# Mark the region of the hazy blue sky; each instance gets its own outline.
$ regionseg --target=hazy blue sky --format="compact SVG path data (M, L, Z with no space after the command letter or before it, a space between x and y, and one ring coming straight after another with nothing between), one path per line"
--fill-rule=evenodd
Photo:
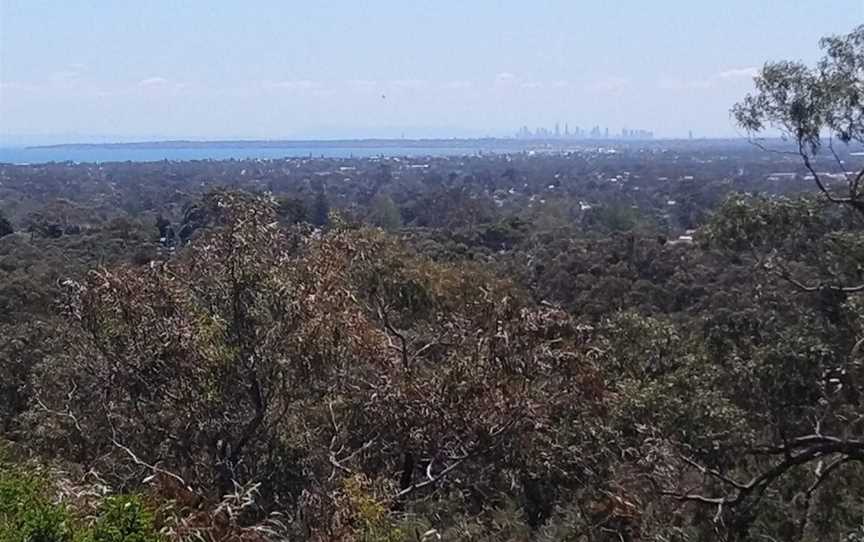
M847 32L864 21L864 0L626 0L429 0L245 0L0 0L0 135L57 135L70 140L93 134L130 138L317 137L505 135L526 123L531 127L561 123L654 129L659 135L733 136L728 107L748 90L753 70L769 59L816 60L818 39L825 34Z

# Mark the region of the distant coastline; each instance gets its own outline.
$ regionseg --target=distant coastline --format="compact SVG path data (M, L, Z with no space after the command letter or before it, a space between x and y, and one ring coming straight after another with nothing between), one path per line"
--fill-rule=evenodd
M648 140L594 139L541 139L489 138L418 139L395 139L267 140L172 140L104 143L68 143L11 147L0 146L0 164L27 165L70 162L83 163L177 161L310 158L311 157L335 159L386 157L459 156L532 152L570 152L601 148L692 149L724 147L732 149L749 145L746 139L652 139Z
M355 147L376 148L399 147L473 147L480 143L489 143L500 144L509 140L490 138L479 139L389 139L287 140L174 140L108 143L71 143L44 145L32 145L25 148L32 149L56 149L65 148L88 149L184 149L207 148L231 148L235 149L250 148L334 148ZM515 143L519 140L511 140Z
M689 141L685 139L623 139L609 138L593 139L583 138L533 139L499 138L482 138L391 139L384 138L362 139L256 140L175 140L105 143L69 143L45 145L29 145L27 149L190 149L213 148L230 148L234 149L253 148L291 149L302 148L471 148L485 147L522 149L536 147L555 147L581 145L621 144L626 145L646 145ZM719 138L690 140L694 143L705 142L740 142L745 140L737 138Z

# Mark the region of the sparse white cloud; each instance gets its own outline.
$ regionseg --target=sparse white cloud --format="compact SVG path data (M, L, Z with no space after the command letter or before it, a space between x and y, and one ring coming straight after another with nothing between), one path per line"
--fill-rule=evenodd
M508 72L503 72L496 74L495 79L496 83L509 83L514 82L517 78L515 74Z
M658 83L658 88L662 90L675 91L702 89L707 89L714 85L714 82L710 79L700 79L688 80L672 77L663 77Z
M49 79L54 82L68 82L79 78L81 75L80 71L72 69L66 69L62 70L56 71L49 75Z
M347 81L347 85L352 88L358 90L368 91L375 90L378 86L377 81L372 80L358 79Z
M285 80L271 83L270 82L267 86L271 88L296 91L295 90L303 91L306 90L314 90L322 88L323 84L317 81L307 80Z
M524 89L540 89L544 87L544 83L535 81L530 81L528 82L523 82L520 86Z
M746 67L742 68L737 68L725 70L720 72L715 75L715 78L727 80L728 79L753 78L758 74L759 70L757 67Z
M444 89L458 90L467 89L473 87L473 83L470 81L457 80L455 81L449 81L443 84Z
M31 85L24 83L12 81L0 81L0 90L25 90L31 88Z
M399 89L405 89L416 90L428 87L428 81L419 79L402 79L398 80L394 80L389 83L392 87Z
M690 79L671 77L662 78L658 83L658 87L662 90L670 90L674 91L689 90L701 90L716 87L722 84L734 81L741 81L751 79L757 75L759 70L755 67L746 67L742 68L734 68L721 71L704 78Z
M631 82L629 78L618 76L611 76L607 77L603 77L590 82L587 86L587 91L598 93L615 93L620 92L630 86Z
M157 94L161 96L176 96L182 94L186 95L192 92L202 92L204 89L195 86L188 82L174 81L164 77L156 76L140 80L132 86L124 85L97 85L92 87L91 90L99 95L104 97L111 96L118 96L145 92L143 93Z
M163 86L168 84L168 80L162 77L156 76L147 78L141 80L137 83L138 87L145 88L150 88Z

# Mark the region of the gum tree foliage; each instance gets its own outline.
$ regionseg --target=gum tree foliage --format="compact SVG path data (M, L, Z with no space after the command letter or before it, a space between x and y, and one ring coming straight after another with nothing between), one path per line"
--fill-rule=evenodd
M708 507L717 535L724 540L749 540L755 537L783 540L815 540L826 530L843 525L847 533L856 525L843 522L851 507L844 495L861 482L864 441L861 424L860 390L864 380L860 345L864 344L861 305L861 220L864 208L860 187L864 169L850 172L840 154L864 139L864 25L843 36L822 39L823 59L814 67L787 61L767 63L755 79L755 91L732 109L736 121L752 135L775 128L795 144L795 151L824 199L733 197L723 205L703 232L703 241L769 272L756 294L764 300L761 321L740 339L708 354L719 390L736 409L738 422L712 435L713 449L704 454L663 431L673 461L658 470L660 491L687 506ZM778 295L793 300L790 307Z
M864 204L860 191L864 169L847 174L835 145L835 140L844 145L864 143L864 24L846 35L826 37L819 42L825 54L815 67L809 67L799 62L783 61L766 63L754 80L756 92L747 96L732 108L733 116L740 126L753 135L767 129L778 129L796 145L797 151L818 188L830 201L849 206L864 215ZM844 176L846 186L842 189L831 186L823 173L816 169L827 165ZM824 165L815 161L820 150L827 159Z
M503 492L518 494L517 505L528 524L539 526L576 495L608 511L583 512L580 521L586 532L624 528L633 518L616 504L623 490L609 486L608 456L595 420L605 411L606 390L597 370L593 328L580 327L562 310L534 307L517 288L476 266L435 264L411 254L382 232L333 228L325 232L282 227L273 201L239 193L215 192L203 202L212 222L176 259L142 268L123 266L93 271L85 281L67 284L65 347L35 369L30 439L44 450L98 471L117 488L150 486L196 509L212 507L237 488L256 487L256 501L237 521L262 521L272 512L291 513L296 536L330 538L358 527L358 515L343 498L347 489L361 487L376 504L393 513L422 505L432 518L458 510L473 516L495 509ZM426 500L434 493L437 510Z

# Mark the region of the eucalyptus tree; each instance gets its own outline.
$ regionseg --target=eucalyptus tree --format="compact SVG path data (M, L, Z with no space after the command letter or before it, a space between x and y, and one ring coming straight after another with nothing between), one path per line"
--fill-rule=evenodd
M864 214L864 166L852 152L864 143L864 25L847 34L821 39L822 57L813 67L796 61L767 62L754 78L755 90L732 108L732 116L758 146L799 159L822 199L733 197L720 209L702 234L715 247L752 259L756 267L770 271L759 294L764 300L761 337L753 337L747 349L732 349L714 362L725 388L723 395L744 413L746 432L734 426L714 437L719 453L699 458L685 449L672 460L680 463L661 491L685 504L713 508L708 518L725 540L773 539L818 541L828 530L854 537L864 512L854 501L864 477L864 413L859 396L864 377L861 348L864 343L864 308L858 295L864 288L861 266ZM783 292L796 309L782 314L766 292ZM788 143L778 148L770 146L761 136L778 132ZM730 461L715 461L722 455Z

